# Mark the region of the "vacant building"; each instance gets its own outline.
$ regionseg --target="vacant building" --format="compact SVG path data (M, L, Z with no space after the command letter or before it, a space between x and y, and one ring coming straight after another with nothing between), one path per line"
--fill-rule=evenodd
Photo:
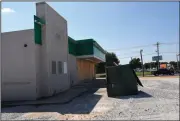
M76 80L73 82L77 83L76 79L77 79L78 76L78 80L91 79L93 79L95 76L95 64L100 62L105 61L105 52L97 42L92 39L78 40L76 40L76 41L69 37L68 42L69 40L69 54L70 76L70 80Z
M94 66L95 64L105 60L105 52L93 39L81 40L74 40L68 36L67 31L67 21L62 17L54 10L50 6L44 2L36 3L36 14L34 17L34 27L33 29L2 33L2 101L29 100L36 100L37 98L50 96L52 95L68 89L73 85L84 79L90 79L94 78L95 74Z

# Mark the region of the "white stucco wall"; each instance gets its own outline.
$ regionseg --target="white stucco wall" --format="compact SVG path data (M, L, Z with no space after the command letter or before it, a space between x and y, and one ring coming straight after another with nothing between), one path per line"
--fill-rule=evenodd
M20 31L3 33L2 36L2 79L2 95L3 101L28 100L34 100L41 97L51 96L52 94L64 91L70 88L69 72L68 65L68 44L67 25L67 21L62 17L46 3L42 2L36 4L36 15L41 18L45 19L46 25L42 29L42 45L35 44L34 39L34 29L28 30L24 30ZM63 63L63 73L59 74L58 71L58 66L57 64L59 61ZM52 74L52 61L56 61L56 74ZM27 44L27 47L24 47L24 44Z
M70 54L68 54L68 66L69 74L71 85L75 85L79 83L80 82L78 78L78 74L77 61L76 57Z
M35 60L35 51L34 53L35 47L34 38L33 34L33 30L25 30L21 31L17 31L13 32L2 33L2 61L2 99L3 101L20 100L35 100L36 98L36 81ZM24 44L27 44L27 47L24 47Z
M57 73L56 74L52 74L51 68L52 61L56 61L56 62L60 61L64 63L64 62L68 63L68 44L67 25L67 21L62 17L54 10L47 4L45 2L41 2L36 4L36 11L37 16L44 19L46 23L46 24L43 30L44 38L43 40L44 48L42 53L44 57L43 64L45 71L43 75L45 74L48 76L42 81L45 81L47 86L46 95L44 96L49 96L53 94L55 92L57 93L65 90L69 88L70 86L69 76L69 72L61 74L58 73L58 68L56 70ZM58 67L57 65L55 66Z
M38 94L39 99L40 97L44 97L48 95L48 89L49 91L48 83L48 79L50 72L49 73L48 62L48 52L47 47L48 41L46 41L46 26L42 26L42 45L35 45L36 47L35 46L36 54L36 74L37 72L36 76L37 80ZM46 7L41 5L37 6L36 7L36 15L45 20L45 11Z
M2 82L2 78L1 67L1 54L2 56L1 51L2 53L1 49L0 50L0 87L2 87L1 82ZM2 48L1 44L2 46L1 42L2 44L1 37L1 33L0 36L0 48L1 48ZM0 2L0 9L1 7L1 0ZM0 26L1 24L1 18L0 20ZM1 98L0 96L0 101L1 99ZM0 30L1 32L1 27ZM1 16L1 12L0 14ZM0 94L1 95L1 91ZM0 107L1 107L1 106L0 105Z

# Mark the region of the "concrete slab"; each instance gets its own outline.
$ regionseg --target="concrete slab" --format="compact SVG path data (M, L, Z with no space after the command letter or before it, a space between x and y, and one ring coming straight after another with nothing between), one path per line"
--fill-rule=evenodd
M82 86L78 86L73 88L72 88L69 90L65 92L60 93L57 95L50 97L37 100L33 101L26 101L10 102L3 102L2 105L3 107L10 106L15 106L30 105L42 105L47 104L45 105L50 104L62 104L67 103L71 101L75 98L81 95L88 90L84 87Z

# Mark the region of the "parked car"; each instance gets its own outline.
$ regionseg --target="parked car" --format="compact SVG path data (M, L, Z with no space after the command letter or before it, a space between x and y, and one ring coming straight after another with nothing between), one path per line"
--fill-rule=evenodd
M164 69L160 69L156 71L153 71L152 74L156 76L163 74L161 75L174 75L174 70L173 69L169 69L163 68Z
M177 74L180 74L180 70L175 70L176 75Z

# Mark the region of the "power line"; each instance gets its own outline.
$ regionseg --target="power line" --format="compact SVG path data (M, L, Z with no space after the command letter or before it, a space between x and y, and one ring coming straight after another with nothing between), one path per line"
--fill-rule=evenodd
M178 53L176 52L160 52L163 53Z
M120 58L119 59L129 58L134 57L139 57L139 55L135 55L137 56L131 56ZM157 53L151 53L149 54L145 54L141 56L153 55Z
M146 47L155 46L157 44L150 44L148 45L137 46L126 48L124 48L118 49L119 48L115 49L106 49L109 51L119 51L129 49L127 50L132 49ZM172 42L168 43L159 43L159 45L169 45L180 44L177 42Z
M132 51L128 52L122 53L120 55L123 54L123 55L126 54L139 53L139 51ZM117 56L119 56L119 55L118 53Z
M124 54L128 54L128 53L116 54L116 56L120 57L119 56L125 55ZM161 53L164 53L167 54L167 53L178 53L178 52L161 52ZM128 59L129 57L134 57L133 55L132 56L127 56ZM152 54L157 54L157 53L150 53L151 56ZM150 54L146 54L142 56L145 56ZM136 51L133 51L136 52ZM137 52L138 52L138 51ZM135 57L136 57L136 56Z
M134 57L139 57L139 55L135 55L137 56L131 56L119 58L120 59L122 59ZM150 54L145 54L141 56L145 56L154 55L158 53L148 53ZM163 54L174 53L178 53L176 52L160 52Z
M158 53L154 53L144 54L142 56L154 55L157 54L159 58L160 53L159 52L159 45L167 45L178 44L178 42L162 43L157 42L156 44L145 45L141 46L136 46L129 48L123 48L126 49L131 49L138 48L142 47L140 48L144 47L155 46L157 46L157 51L156 52ZM132 57L139 57L139 55L135 55L137 56L131 56L120 58L119 59L131 58L132 61ZM161 52L162 54L167 53L178 53L176 52ZM114 51L117 50L115 51L124 50L122 49L114 49ZM118 55L117 56L118 58ZM119 56L120 56L120 55L119 54ZM158 61L159 63L159 60Z
M116 51L128 49L140 48L145 47L153 46L153 44L148 45L136 46L127 48L117 49L108 49L109 52L109 50L112 51Z
M159 43L165 45L169 45L180 44L177 42L173 42L175 43Z

